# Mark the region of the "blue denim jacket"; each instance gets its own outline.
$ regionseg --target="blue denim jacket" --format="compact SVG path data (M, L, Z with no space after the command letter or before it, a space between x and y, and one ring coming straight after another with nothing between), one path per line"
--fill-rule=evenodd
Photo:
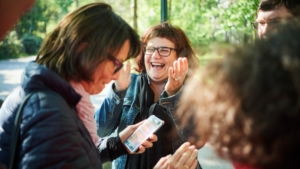
M97 132L100 137L108 136L113 133L117 129L118 133L124 129L128 125L132 125L134 120L136 116L140 110L138 103L137 105L138 95L138 86L139 88L138 79L139 75L135 74L131 74L131 82L127 90L114 92L113 87L114 89L114 83L107 97L104 101L99 110L95 114L95 118L97 125ZM182 88L178 93L172 96L167 97L165 90L162 94L159 100L159 104L165 108L176 124L176 120L172 112L173 112L181 94ZM126 162L127 158L127 155L124 155L113 161L113 168L118 169L125 169ZM176 150L180 145L173 145ZM178 131L181 136L182 132ZM159 139L158 139L158 141L164 141Z

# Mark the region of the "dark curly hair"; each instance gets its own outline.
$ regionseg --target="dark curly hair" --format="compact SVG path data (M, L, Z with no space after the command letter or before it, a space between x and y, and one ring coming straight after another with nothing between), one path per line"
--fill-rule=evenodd
M292 169L300 168L300 90L300 26L294 23L285 25L276 35L271 36L266 40L257 41L255 44L244 47L237 48L233 51L227 53L224 58L209 64L205 69L197 71L196 78L191 78L187 83L177 110L177 114L182 121L182 126L187 123L191 124L189 132L190 136L189 140L195 144L203 144L206 140L214 147L220 156L236 162L255 167L267 169L281 169L285 168Z

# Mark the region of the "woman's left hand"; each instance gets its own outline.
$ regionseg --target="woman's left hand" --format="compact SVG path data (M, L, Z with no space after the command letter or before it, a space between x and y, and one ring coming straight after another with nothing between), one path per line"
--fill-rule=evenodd
M168 96L171 96L177 93L182 85L186 77L186 75L188 71L188 63L187 58L183 57L179 57L176 61L174 61L173 65L174 66L169 68L169 74L168 81L165 87L165 91L167 92Z

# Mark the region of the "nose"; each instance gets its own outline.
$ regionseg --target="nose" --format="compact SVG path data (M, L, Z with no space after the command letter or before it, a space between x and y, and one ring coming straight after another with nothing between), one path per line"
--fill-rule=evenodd
M160 56L158 52L158 49L156 49L152 55L152 57L160 58Z
M268 26L269 28L268 24L265 24L259 27L259 36L260 38L267 34L267 33L269 30Z

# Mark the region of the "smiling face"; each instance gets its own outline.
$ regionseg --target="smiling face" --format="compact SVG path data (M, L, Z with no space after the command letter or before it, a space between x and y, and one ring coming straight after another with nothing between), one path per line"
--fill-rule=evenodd
M283 4L282 6L274 10L266 11L259 10L257 15L256 22L263 23L267 23L267 24L263 24L263 26L259 26L258 29L258 34L259 38L261 38L268 33L272 32L272 31L276 30L276 27L272 27L268 22L277 21L284 19L286 19L290 17L292 17L292 15Z
M175 50L171 50L171 52L169 56L161 56L159 55L157 50L155 50L153 54L145 54L145 58L144 60L147 73L151 80L151 81L158 82L164 82L168 77L168 69L173 66L173 62L177 59L177 55ZM154 38L149 40L147 44L147 46L160 47L164 47L175 48L175 47L174 43L169 40L165 38L162 38L156 37Z
M114 73L116 69L119 65L117 65L115 61L111 59L107 59L100 64L99 64L93 75L93 80L90 82L83 81L79 82L84 86L85 91L92 95L93 94L97 94L101 92L104 88L106 84L110 83L113 80L119 79L120 71ZM129 52L130 46L129 40L126 40L122 47L121 48L118 53L112 53L111 55L115 57L118 61L122 62L126 60Z

